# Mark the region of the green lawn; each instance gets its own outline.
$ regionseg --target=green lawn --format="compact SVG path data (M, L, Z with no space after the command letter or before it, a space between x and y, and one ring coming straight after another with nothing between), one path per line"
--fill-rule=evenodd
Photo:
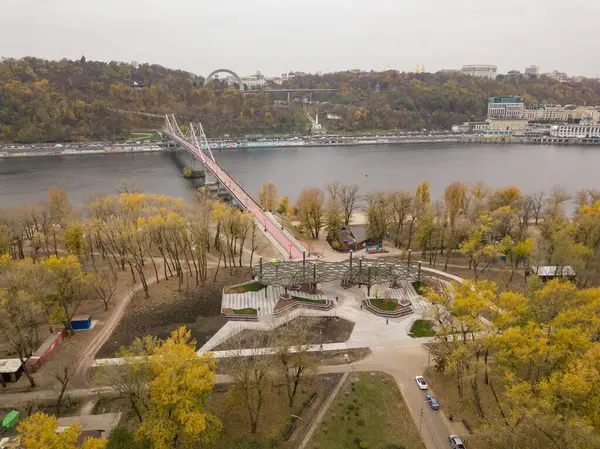
M257 313L257 309L251 308L246 308L244 309L235 309L233 310L234 314L239 315L256 315Z
M292 300L296 301L303 302L318 304L324 305L328 303L327 302L326 300L317 300L300 297L292 296Z
M369 299L370 303L375 307L381 310L388 311L394 311L398 308L398 304L392 301L387 301L383 299Z
M236 287L226 289L226 293L236 293L255 292L263 290L267 286L259 282L253 282L248 284L247 284Z
M417 293L417 294L422 295L426 292L427 287L423 282L419 281L415 281L411 283L415 289Z
M419 438L418 431L394 379L384 374L365 373L350 375L335 399L307 447L312 448L343 449L365 447L372 449L402 448L407 449L424 449L425 447Z
M432 328L431 322L424 320L416 320L413 324L410 336L414 338L427 337L434 336L435 332Z

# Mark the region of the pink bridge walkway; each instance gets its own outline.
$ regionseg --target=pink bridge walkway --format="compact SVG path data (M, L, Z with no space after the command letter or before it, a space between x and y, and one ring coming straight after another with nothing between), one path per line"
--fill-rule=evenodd
M173 116L167 116L162 132L175 142L183 147L196 158L202 162L206 168L230 194L242 208L253 214L257 225L276 248L280 252L288 259L302 259L305 249L289 232L281 229L281 226L270 213L265 212L248 192L241 187L230 174L225 171L215 160L202 130L202 126L198 125L198 132L191 124L187 134L183 135ZM198 141L197 134L204 138ZM201 147L207 148L208 154Z

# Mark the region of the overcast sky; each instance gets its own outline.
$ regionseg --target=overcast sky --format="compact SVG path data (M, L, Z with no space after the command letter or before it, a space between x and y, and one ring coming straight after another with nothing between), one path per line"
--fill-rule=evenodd
M217 68L229 68L243 75L259 70L271 77L292 69L309 72L342 70L355 68L381 70L388 67L407 71L422 63L428 72L446 68L459 68L464 64L496 64L502 74L512 69L523 71L527 65L537 64L544 73L557 69L572 75L596 76L600 74L598 44L600 40L600 1L596 0L359 0L5 0L1 0L0 57L36 56L51 59L78 58L85 54L87 59L151 62L204 75Z

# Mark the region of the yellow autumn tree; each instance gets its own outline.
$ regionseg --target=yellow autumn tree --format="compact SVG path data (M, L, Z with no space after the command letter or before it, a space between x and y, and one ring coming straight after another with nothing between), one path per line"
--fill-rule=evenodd
M72 255L57 257L53 255L41 262L44 276L50 287L51 291L50 295L59 306L64 315L65 327L68 331L72 331L71 320L76 313L79 306L90 283L91 279L90 275L86 274L81 265L76 257Z
M275 185L272 181L267 181L262 185L261 190L259 196L259 204L263 209L271 211L277 208L277 189Z
M213 415L205 411L205 406L214 386L216 378L216 364L211 354L205 354L199 358L196 354L196 341L191 338L191 333L184 326L173 332L170 338L154 350L149 367L152 379L150 387L150 399L147 413L135 436L140 440L150 441L153 449L170 449L183 445L190 445L200 441L207 444L215 441L222 428L221 422Z
M79 436L81 426L74 424L57 434L58 420L56 417L40 413L36 413L18 424L17 430L20 440L20 446L24 449L75 449ZM105 449L108 440L92 438L87 438L80 448L85 449Z

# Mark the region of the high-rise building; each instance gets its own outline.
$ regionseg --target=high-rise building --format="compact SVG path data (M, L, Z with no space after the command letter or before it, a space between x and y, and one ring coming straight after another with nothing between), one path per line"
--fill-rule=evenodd
M497 75L497 66L493 65L466 65L462 67L461 71L463 74L481 78L492 79L492 80L496 79Z
M524 107L523 99L519 96L505 96L501 97L490 97L488 101L488 118L492 119L515 120L523 119Z

